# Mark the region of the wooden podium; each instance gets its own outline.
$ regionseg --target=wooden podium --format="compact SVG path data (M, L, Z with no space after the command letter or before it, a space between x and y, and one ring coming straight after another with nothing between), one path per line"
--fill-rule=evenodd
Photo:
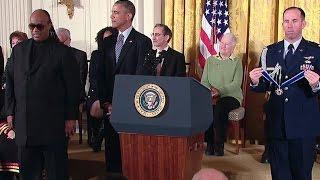
M130 180L191 180L193 175L201 168L201 162L204 150L203 145L204 137L203 133L209 126L212 121L212 116L211 95L209 90L192 78L182 77L165 77L143 76L118 75L116 77L114 94L113 99L113 110L111 118L111 123L115 129L120 135L120 139L123 175ZM154 117L145 117L138 112L135 106L135 97L137 97L138 89L147 84L155 84L165 92L166 102L164 110L158 115Z

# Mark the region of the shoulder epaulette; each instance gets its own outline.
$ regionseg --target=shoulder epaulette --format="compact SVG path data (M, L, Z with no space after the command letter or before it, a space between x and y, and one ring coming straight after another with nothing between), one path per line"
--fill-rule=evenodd
M307 41L309 44L315 47L320 48L320 44L317 43L312 41Z

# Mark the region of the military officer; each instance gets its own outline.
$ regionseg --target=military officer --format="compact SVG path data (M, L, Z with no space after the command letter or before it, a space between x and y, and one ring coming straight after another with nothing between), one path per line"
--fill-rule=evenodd
M314 161L315 149L315 137L320 134L319 107L317 100L317 94L319 90L320 58L320 48L318 44L305 40L302 36L302 31L306 24L305 17L305 13L300 7L288 7L283 14L283 26L285 34L285 38L281 41L268 46L263 50L261 58L261 67L253 69L249 75L251 82L252 89L257 92L271 91L270 98L266 107L267 122L266 123L267 137L269 140L268 149L268 153L270 161L272 178L274 180L287 180L291 179L308 180L312 180L312 169ZM271 69L272 72L267 72Z

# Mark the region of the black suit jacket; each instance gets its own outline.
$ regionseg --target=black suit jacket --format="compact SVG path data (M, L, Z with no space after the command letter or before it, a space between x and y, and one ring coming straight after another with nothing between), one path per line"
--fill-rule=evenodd
M76 59L80 69L80 86L81 90L80 95L80 101L83 102L85 101L86 97L85 88L86 82L88 71L87 56L86 52L83 51L75 48L71 47L73 53Z
M41 49L42 55L41 60L36 61L30 66L31 53L34 41L31 39L17 44L13 49L11 57L11 63L7 68L6 88L5 99L6 114L14 116L16 132L16 144L25 146L26 142L30 145L46 145L58 143L65 140L65 120L78 120L80 83L79 74L79 68L70 48L58 42L48 41L45 47Z
M135 75L137 72L137 67L142 66L143 62L144 62L144 58L148 51L152 48L152 44L150 39L146 36L140 33L133 28L130 33L123 46L117 64L115 61L116 58L115 53L115 46L117 38L117 34L115 34L105 40L104 45L104 60L100 62L101 64L98 69L98 81L99 95L100 103L102 104L106 102L112 102L113 88L114 82L114 78L116 74L122 74Z
M0 47L0 77L4 76L3 75L4 69L4 58L1 46Z
M161 69L160 76L178 76L182 77L186 76L186 72L185 59L184 54L181 53L171 48L168 48L168 50L161 53L162 61L163 61ZM152 65L150 65L154 63L152 62L146 62L149 61L153 61L156 57L156 50L150 50L148 54L149 57L146 57L144 61L143 66L139 67L139 70L137 74L144 75L156 75L156 64Z
M1 46L0 47L0 77L3 77L4 75L4 59ZM4 103L4 91L1 87L0 89L0 110L2 110ZM3 83L2 79L0 85L2 88ZM1 116L2 112L0 112L0 118L2 118Z
M87 106L87 107L89 111L91 107L94 102L99 99L98 94L98 83L97 78L98 66L100 61L103 61L103 52L102 52L98 50L94 50L91 54L90 64L89 69L89 84L90 84L88 93Z

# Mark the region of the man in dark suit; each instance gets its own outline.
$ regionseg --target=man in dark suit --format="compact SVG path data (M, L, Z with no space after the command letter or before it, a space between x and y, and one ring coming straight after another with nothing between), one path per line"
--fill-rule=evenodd
M169 76L186 76L185 58L183 54L175 50L168 46L168 44L172 37L172 32L169 27L163 24L155 24L152 35L152 40L155 50L150 50L146 57L142 67L139 67L138 74L146 75Z
M21 166L20 171L21 179L34 180L38 180L45 168L49 180L65 180L69 179L68 174L67 136L71 136L74 132L75 128L75 122L78 117L78 112L80 85L79 68L70 49L59 42L54 30L49 13L41 9L37 9L31 14L29 28L33 38L20 43L13 48L10 65L8 67L6 83L5 104L8 123L11 127L14 121L16 132L16 142L18 146L18 155Z
M0 76L2 77L3 76L4 68L4 56L3 55L1 45L0 47Z
M70 32L68 29L64 28L58 28L56 32L60 42L71 48L72 51L76 59L80 69L80 84L81 82L80 102L81 104L85 102L86 98L86 94L85 89L86 82L88 71L87 56L86 52L83 51L70 46L71 42L71 37Z
M135 7L131 1L119 0L113 5L111 17L112 26L118 30L118 33L111 36L104 45L104 61L100 61L101 65L98 65L98 91L100 103L107 115L110 115L112 107L112 100L114 81L115 75L120 74L124 74L135 75L137 71L137 67L142 66L146 53L150 50L152 45L150 39L144 35L138 32L132 27L132 23L135 13ZM110 123L107 116L105 124L105 130L106 134L105 141L106 143L105 147L107 171L111 172L120 173L122 172L121 161L121 154L120 149L119 136Z
M4 57L3 55L1 45L0 48L0 77L3 77L4 71ZM1 80L1 82L0 97L0 110L1 110L4 104L4 89L2 88L3 84Z
M270 98L266 106L266 126L268 142L268 153L271 166L272 180L278 180L291 179L308 180L312 180L312 169L314 161L315 149L315 137L320 134L319 107L317 100L319 90L320 56L320 48L318 44L305 40L302 36L302 31L306 24L304 11L300 8L296 7L290 7L283 12L283 25L285 36L284 40L268 46L262 53L261 62L262 67L253 69L250 73L251 85L254 91L263 92L267 90L271 91ZM266 71L271 69L273 78L275 82L271 83L267 80L268 74Z

